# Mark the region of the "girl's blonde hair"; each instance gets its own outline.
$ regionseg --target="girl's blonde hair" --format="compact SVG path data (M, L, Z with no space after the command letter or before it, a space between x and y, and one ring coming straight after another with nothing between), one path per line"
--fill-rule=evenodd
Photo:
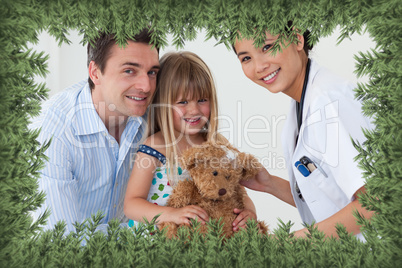
M175 136L173 121L173 107L179 96L199 99L206 98L210 101L210 117L201 133L204 135L205 140L215 140L221 137L217 132L218 126L218 108L215 85L211 71L202 59L192 52L184 51L182 52L171 52L164 55L160 60L161 68L158 74L156 89L148 120L148 137L160 131L165 140L166 150L166 165L168 177L171 182L175 182L176 172L178 165L178 151L177 146L178 140Z

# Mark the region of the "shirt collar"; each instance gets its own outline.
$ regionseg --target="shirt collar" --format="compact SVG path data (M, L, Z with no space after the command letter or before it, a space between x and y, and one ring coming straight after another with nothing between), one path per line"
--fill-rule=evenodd
M76 135L88 135L101 132L107 131L107 130L103 122L97 113L93 103L91 95L91 91L87 82L86 84L78 95L75 107L75 121L73 125Z

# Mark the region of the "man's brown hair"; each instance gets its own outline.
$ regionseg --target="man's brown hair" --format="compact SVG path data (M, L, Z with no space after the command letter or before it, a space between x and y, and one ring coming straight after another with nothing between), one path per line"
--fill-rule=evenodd
M114 34L107 34L101 31L99 37L95 41L93 45L88 42L87 51L87 66L89 67L90 62L93 60L103 74L106 64L109 57L111 48L116 42ZM152 32L149 28L145 28L132 38L127 40L128 41L139 42L137 43L153 44L151 41L151 36ZM91 91L94 87L95 86L90 77L89 76L88 81ZM159 47L156 46L157 51L159 52Z

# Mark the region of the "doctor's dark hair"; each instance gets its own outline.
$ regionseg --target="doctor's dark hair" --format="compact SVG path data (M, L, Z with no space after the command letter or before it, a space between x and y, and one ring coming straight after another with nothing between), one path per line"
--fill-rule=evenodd
M101 31L98 38L94 40L93 46L91 43L88 43L87 50L87 67L89 67L90 62L94 61L99 68L102 73L104 72L108 58L109 60L110 52L113 45L116 44L115 35L106 33ZM151 41L151 36L152 32L149 28L145 28L137 34L131 38L128 38L127 41L130 41L147 44L153 44ZM89 76L88 81L91 91L94 87L93 82ZM156 46L157 50L159 54L159 48L160 47Z
M303 50L305 51L307 58L309 55L309 51L312 50L313 47L314 46L309 44L310 35L310 31L308 30L306 30L303 34L304 39L304 43ZM286 34L290 34L293 26L293 21L288 21L287 25L285 28L285 30ZM236 50L235 49L234 44L232 44L232 47L235 53L237 54Z
M310 32L311 31L307 30L303 33L304 40L304 44L303 49L305 51L307 58L309 55L309 51L312 50L313 46L311 43L311 45L309 44L310 36ZM288 21L286 29L286 33L291 33L291 29L293 28L293 21Z

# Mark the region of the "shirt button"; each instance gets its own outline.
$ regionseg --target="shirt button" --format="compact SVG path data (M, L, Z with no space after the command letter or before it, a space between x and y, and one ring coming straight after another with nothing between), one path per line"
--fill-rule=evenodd
M116 206L115 204L113 208L116 208Z

